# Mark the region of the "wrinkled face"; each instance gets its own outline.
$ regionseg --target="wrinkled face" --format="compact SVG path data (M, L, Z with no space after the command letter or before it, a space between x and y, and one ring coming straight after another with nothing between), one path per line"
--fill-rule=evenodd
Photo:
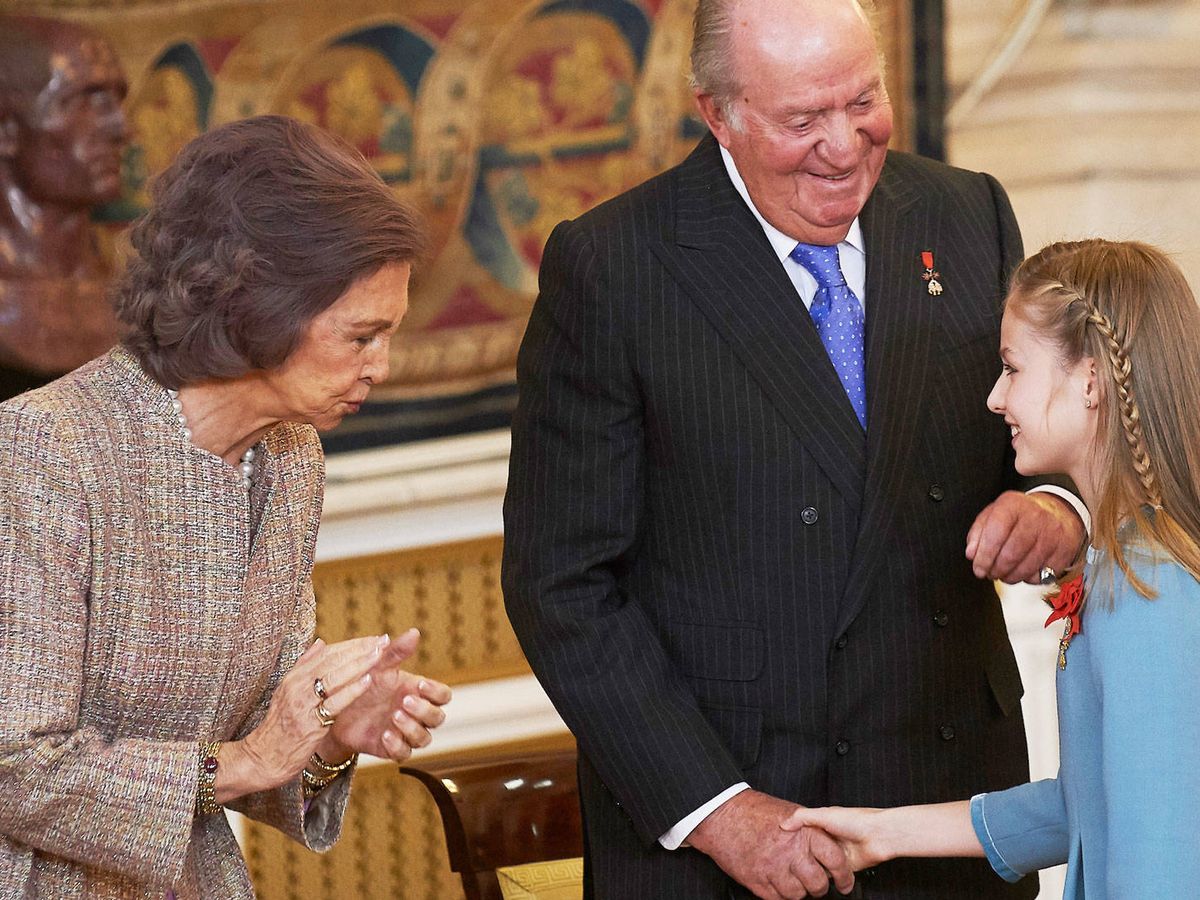
M697 96L701 111L717 139L731 154L757 208L772 225L799 241L830 245L842 240L879 179L892 129L892 110L883 81L878 52L871 30L854 3L795 4L792 0L768 0L764 3L741 3L735 9L731 47L740 89L723 110L707 95Z
M29 113L20 124L13 169L25 193L36 202L70 206L89 207L115 198L119 193L121 152L127 136L125 119L120 105L126 93L126 83L112 50L101 38L89 37L66 48L57 48L50 53L51 79L33 101Z
M408 263L392 263L352 285L338 300L312 320L300 343L280 367L267 373L264 380L269 393L268 403L273 418L310 424L322 431L335 427L348 414L357 412L372 386L385 381L389 371L388 356L391 339L408 309L408 284L411 268Z
M1066 473L1080 486L1092 484L1089 474L1097 419L1098 400L1092 375L1094 361L1087 357L1072 365L1064 363L1058 348L1041 336L1021 316L1005 311L1001 332L1002 371L987 400L989 409L1003 417L1010 428L1018 472L1024 475Z

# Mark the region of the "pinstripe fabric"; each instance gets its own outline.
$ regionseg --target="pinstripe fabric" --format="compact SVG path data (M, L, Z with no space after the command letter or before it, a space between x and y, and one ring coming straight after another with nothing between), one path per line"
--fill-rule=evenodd
M993 179L893 153L861 218L867 247L866 347L869 432L864 436L817 333L761 229L726 177L714 140L707 138L681 166L555 230L546 248L537 300L519 360L520 403L514 423L503 578L509 614L532 665L580 743L590 895L607 899L741 896L708 859L693 850L662 851L655 838L736 780L801 803L890 805L957 798L1028 778L1018 676L995 593L972 576L962 550L973 515L1015 481L1004 426L984 406L997 366L999 300L1007 274L1020 257L1020 240L1008 201ZM977 860L893 863L862 879L867 897L1030 897L1037 885L1006 885ZM920 277L922 250L933 250L947 292L931 298Z
M171 884L178 898L251 898L252 888L225 816L194 817L198 741L242 737L257 724L278 681L311 639L315 613L310 577L321 503L323 466L319 441L311 428L281 424L260 442L257 473L249 500L235 469L184 440L166 395L120 347L53 384L0 405L0 684L5 685L5 713L0 729L0 897L160 898ZM237 807L319 850L336 840L348 785L335 783L304 814L299 780L276 790L243 798Z

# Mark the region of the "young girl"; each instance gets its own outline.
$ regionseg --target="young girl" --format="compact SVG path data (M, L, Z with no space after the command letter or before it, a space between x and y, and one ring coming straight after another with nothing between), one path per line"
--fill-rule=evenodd
M900 856L986 856L998 875L1012 882L1042 867L1068 863L1065 898L1196 898L1200 892L1200 579L1200 310L1179 269L1158 250L1140 243L1089 240L1054 244L1024 262L1014 277L1001 328L1002 370L987 405L1010 425L1018 472L1025 474L1064 472L1072 477L1093 517L1093 532L1081 583L1061 590L1052 617L1065 620L1057 683L1061 757L1060 776L959 802L888 809L803 809L782 824L788 831L815 824L842 841L856 870Z

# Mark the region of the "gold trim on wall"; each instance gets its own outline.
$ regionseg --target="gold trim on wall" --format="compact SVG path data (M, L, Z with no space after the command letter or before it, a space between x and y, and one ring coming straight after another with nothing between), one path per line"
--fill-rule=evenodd
M499 582L502 537L496 536L461 542L317 564L313 578L317 601L317 634L329 642L360 635L386 632L397 635L413 625L422 631L422 640L412 670L454 685L525 674L530 671L506 616Z

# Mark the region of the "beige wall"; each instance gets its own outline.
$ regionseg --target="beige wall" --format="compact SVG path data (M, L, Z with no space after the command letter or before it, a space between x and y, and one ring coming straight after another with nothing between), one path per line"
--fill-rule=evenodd
M949 157L956 164L993 173L1008 188L1030 252L1053 240L1091 235L1151 241L1176 254L1195 290L1200 286L1200 164L1196 151L1200 138L1200 11L1198 0L1163 0L1159 2L1062 0L1051 5L1025 48L976 107L949 128ZM978 71L1015 12L1038 4L1025 0L948 0L948 66L952 94L961 93Z

